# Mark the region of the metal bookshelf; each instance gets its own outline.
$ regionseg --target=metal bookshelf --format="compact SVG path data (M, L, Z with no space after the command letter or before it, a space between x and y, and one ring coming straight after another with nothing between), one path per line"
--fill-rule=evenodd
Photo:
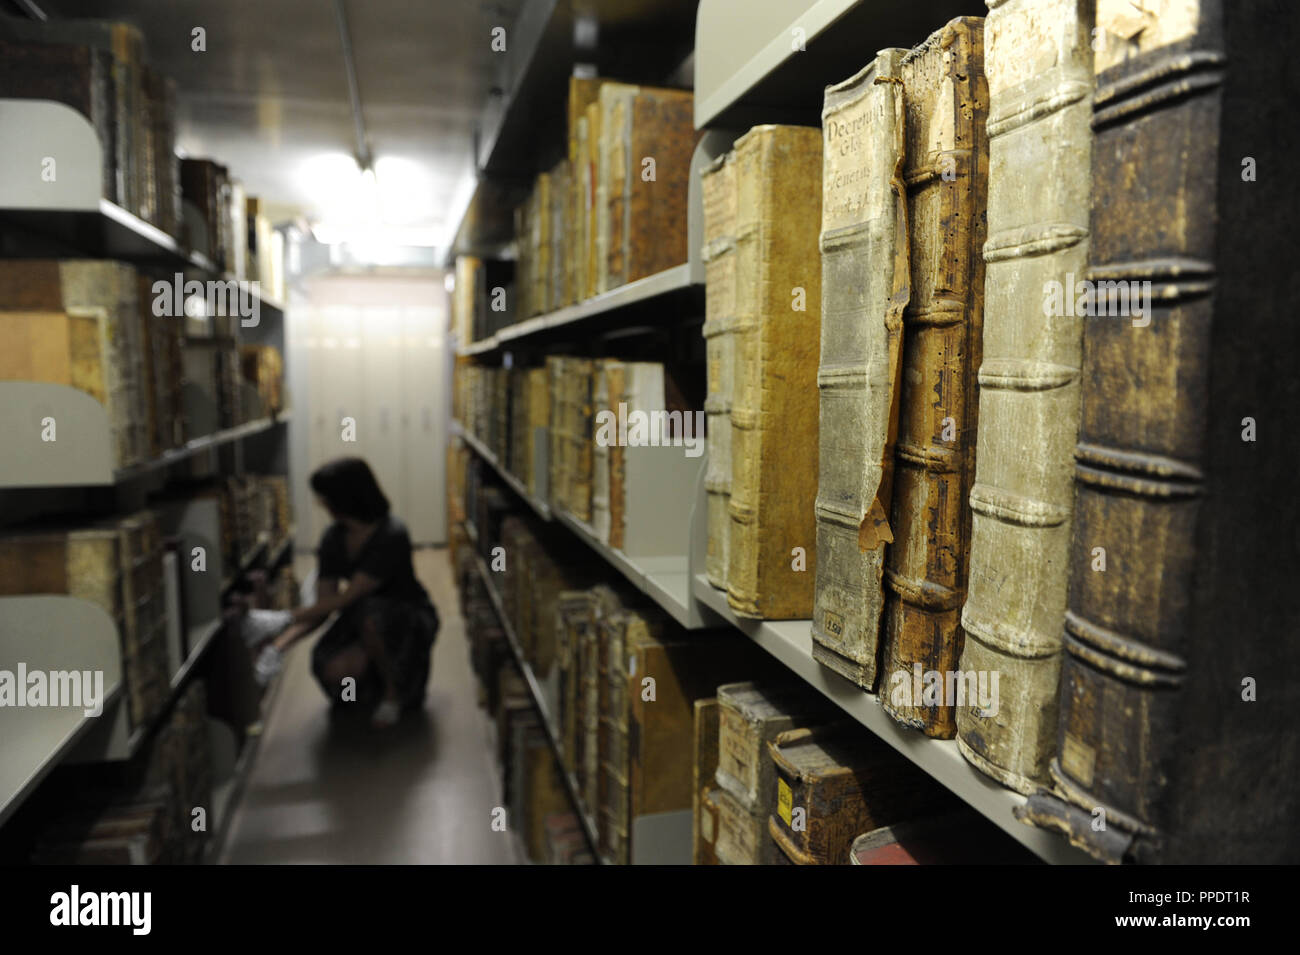
M576 779L564 760L561 738L542 688L524 654L488 567L480 554L475 553L475 558L479 573L515 661L524 677L560 772L568 797L581 823L594 859L603 864L608 861L599 853L599 839L597 825L583 799Z

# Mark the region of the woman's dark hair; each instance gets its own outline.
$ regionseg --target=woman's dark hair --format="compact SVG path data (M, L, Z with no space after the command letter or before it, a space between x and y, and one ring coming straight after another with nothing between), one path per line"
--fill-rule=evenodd
M366 462L358 457L345 457L333 460L321 466L310 476L310 486L325 502L330 511L337 516L351 518L368 524L386 517L390 510L390 504Z

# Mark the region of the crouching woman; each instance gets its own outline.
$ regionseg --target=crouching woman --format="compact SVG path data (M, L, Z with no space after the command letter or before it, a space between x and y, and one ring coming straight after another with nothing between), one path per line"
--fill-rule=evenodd
M312 670L333 704L372 709L371 724L379 729L395 724L402 712L422 706L439 619L426 591L414 575L410 537L404 524L390 512L390 505L364 459L340 458L322 466L309 478L312 489L333 520L319 541L316 603L294 611L292 620L257 660L258 677L267 680L282 667L283 652L337 611L339 615L312 649Z

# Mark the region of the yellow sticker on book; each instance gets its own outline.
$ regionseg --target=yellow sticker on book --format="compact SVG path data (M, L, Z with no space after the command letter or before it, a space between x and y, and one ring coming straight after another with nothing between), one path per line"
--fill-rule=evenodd
M792 824L792 792L789 786L784 779L778 779L778 814L788 827Z

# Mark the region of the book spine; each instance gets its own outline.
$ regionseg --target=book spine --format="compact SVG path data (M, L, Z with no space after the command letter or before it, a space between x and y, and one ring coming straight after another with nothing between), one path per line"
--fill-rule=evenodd
M1088 235L1092 8L1091 0L994 0L986 24L986 67L990 92L988 238L985 244L985 309L975 481L970 493L972 520L969 589L962 613L964 644L959 667L961 673L1000 674L996 699L968 700L956 712L959 750L975 767L1024 795L1048 780L1048 765L1055 750L1057 699L1073 498L1072 454L1078 427L1083 318L1045 313L1038 291L1060 286L1085 270ZM1050 65L1035 73L1034 63Z
M693 126L693 100L691 94L679 91L642 89L632 102L632 118L628 133L629 153L625 160L627 204L626 208L624 282L631 282L685 262L687 257L687 210L692 154L696 137Z
M883 708L895 719L940 739L955 736L955 701L947 696L961 653L960 611L966 591L971 518L967 502L974 475L977 425L976 376L981 358L985 227L988 154L985 127L988 97L983 67L983 20L965 17L948 23L901 63L907 109L907 184L913 291L904 315L904 366L892 508L893 543L887 557L881 669L890 683L879 691ZM916 666L926 675L921 700L913 692ZM942 676L942 692L935 694L933 673Z
M730 419L734 355L732 333L737 290L737 278L734 229L737 211L734 166L728 153L716 161L700 177L704 217L704 240L702 252L706 277L706 313L702 332L706 342L707 392L705 403L709 451L705 480L708 539L705 573L713 586L725 590L730 556L730 518L728 508L731 488Z
M1088 282L1151 282L1149 311L1142 317L1091 317L1084 330L1081 421L1076 456L1077 495L1061 679L1058 753L1050 769L1057 792L1087 814L1103 808L1108 830L1127 838L1103 840L1082 827L1080 844L1106 861L1160 851L1169 818L1181 730L1179 726L1197 630L1194 584L1201 576L1198 542L1202 540L1211 352L1217 248L1215 192L1226 60L1218 4L1200 3L1183 19L1168 17L1155 21L1149 39L1124 40L1124 27L1099 6L1098 24L1110 46L1095 57L1097 88L1093 101L1092 210ZM1210 643L1195 666L1211 666L1219 650ZM1215 706L1203 697L1194 706Z
M593 467L591 505L591 525L598 539L605 543L609 542L611 521L610 442L601 438L602 431L608 431L596 423L596 416L610 408L612 391L610 377L611 367L615 362L602 360L597 363L593 376L593 426L592 445ZM616 412L617 401L613 401Z
M586 182L583 199L586 210L586 235L584 253L586 258L585 283L581 293L583 300L593 297L600 290L601 226L603 219L601 211L604 194L601 184L603 175L600 158L601 138L601 105L598 100L587 107L587 127Z
M727 602L740 615L770 619L806 618L811 614L815 555L809 555L816 534L811 502L815 496L814 476L807 464L815 456L817 444L816 406L813 399L820 340L819 322L806 314L819 315L821 280L819 264L811 252L820 217L820 131L804 127L761 126L744 135L735 145L737 203L736 238L737 310L733 369L731 539Z
M902 177L904 157L904 97L897 71L901 50L884 50L863 72L827 90L823 113L823 193L820 247L822 262L821 354L817 380L819 395L819 462L816 504L816 574L812 622L813 657L865 689L873 687L876 679L885 544L891 539L886 516L890 501L901 367L902 311L910 293L905 191Z
M624 543L626 506L626 460L624 446L616 439L609 449L608 472L609 498L609 530L608 543L613 547L621 549ZM608 375L608 388L610 407L617 415L617 403L627 401L628 378L627 366L619 361L610 364Z

